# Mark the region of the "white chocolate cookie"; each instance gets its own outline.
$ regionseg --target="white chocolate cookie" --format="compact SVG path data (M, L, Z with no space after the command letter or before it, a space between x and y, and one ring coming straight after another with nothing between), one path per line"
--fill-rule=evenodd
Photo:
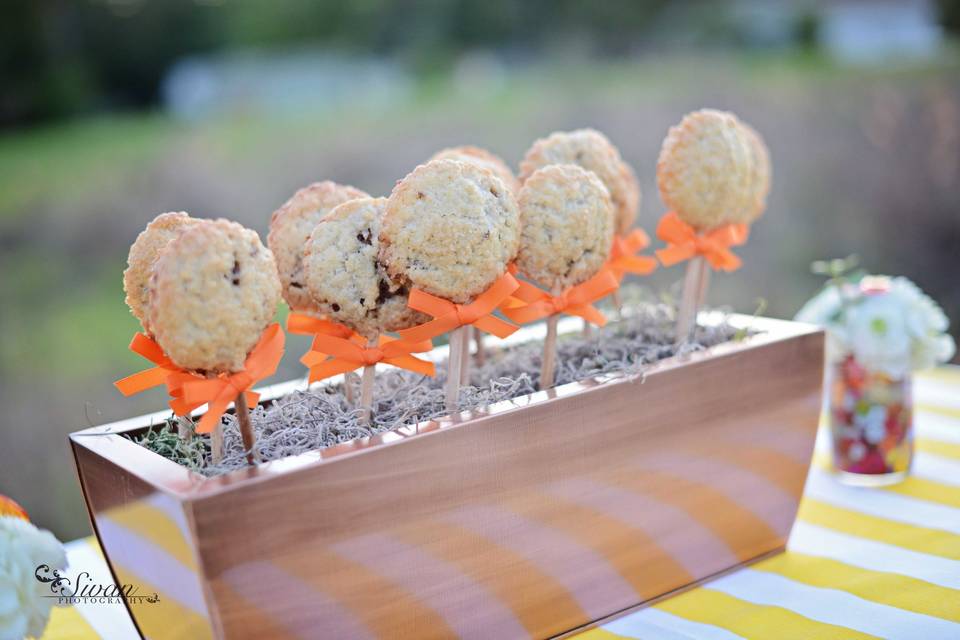
M562 290L585 281L594 276L608 259L614 232L614 210L608 191L596 175L577 166L568 164L544 166L526 179L518 196L521 219L521 243L516 263L521 273L549 291Z
M314 229L304 251L303 271L306 285L320 312L331 319L344 324L368 339L375 339L380 333L401 330L426 321L430 318L407 307L408 291L403 287L391 281L379 259L379 236L386 198L359 198L344 203L334 208Z
M640 202L640 187L633 170L623 161L617 148L601 133L592 129L580 129L569 132L557 132L535 141L520 164L520 181L525 181L536 169L553 164L574 164L595 173L608 190L615 208L615 228L619 234L626 233L636 219Z
M261 242L257 233L231 221L221 219L200 221L186 229L166 246L157 260L150 283L149 316L158 344L175 363L183 368L205 373L234 372L242 369L246 358L274 317L280 294L280 286L272 254Z
M452 160L437 160L418 167L397 184L388 200L380 234L381 259L392 279L457 303L466 303L484 291L505 272L519 248L520 228L518 208L512 192L493 174L474 165Z
M460 146L441 150L433 155L429 161L447 159L456 160L468 163L490 171L496 176L501 179L506 186L516 194L520 187L520 183L508 165L498 156L484 149L473 146Z
M736 222L753 198L751 186L753 171L753 157L747 137L737 118L731 113L712 110L701 110L686 115L678 126L671 127L662 145L657 167L658 186L664 203L682 219L696 229L706 231L725 223Z
M329 181L325 181L312 184L299 190L280 208L272 214L267 242L276 260L284 298L292 311L315 312L315 307L306 288L302 271L303 248L314 228L324 216L339 204L356 198L371 197L366 193L353 187Z
M130 249L128 257L128 267L123 274L123 285L126 296L125 301L132 313L141 323L145 331L150 332L147 313L149 290L149 281L156 261L160 253L172 239L178 236L181 231L197 221L184 212L161 213L149 223L144 231L140 233Z

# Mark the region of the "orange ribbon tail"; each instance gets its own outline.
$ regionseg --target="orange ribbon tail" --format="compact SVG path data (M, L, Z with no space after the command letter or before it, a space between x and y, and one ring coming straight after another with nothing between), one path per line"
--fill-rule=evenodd
M674 212L669 212L662 217L657 229L657 236L667 243L668 247L656 251L656 255L665 266L670 266L699 255L704 257L715 270L733 271L739 268L743 263L729 248L744 244L749 236L749 227L744 224L726 224L705 233L699 233L690 225L685 222Z
M636 275L648 275L657 269L658 263L655 258L648 256L640 256L634 255L651 244L647 234L642 229L635 229L626 236L616 236L614 240L610 258L606 266L620 281L627 272Z
M133 338L128 348L135 353L154 363L156 366L131 375L114 382L114 386L125 396L129 396L150 388L163 384L171 373L181 370L163 352L157 343L144 333L136 333Z
M432 295L418 289L411 290L408 302L409 307L432 316L434 319L420 325L398 332L404 341L415 343L428 340L464 325L472 325L488 333L504 338L512 334L518 327L492 315L495 311L520 285L508 270L472 302L463 306Z
M320 334L331 335L343 338L350 338L355 335L354 331L345 325L323 318L319 318L306 314L298 312L291 312L287 318L287 331L291 333L303 335L313 335Z
M517 323L524 324L560 313L578 316L591 323L603 327L606 323L606 317L591 304L605 297L617 289L619 285L617 277L611 270L603 269L590 279L563 292L557 296L553 296L529 283L523 281L513 297L500 307L506 316Z
M315 340L315 347L300 359L310 370L310 383L351 371L361 367L382 363L409 370L422 375L433 376L435 372L434 363L414 357L410 354L428 352L433 348L430 340L414 343L385 336L380 337L378 345L374 347L364 346L354 341L331 335L317 334Z

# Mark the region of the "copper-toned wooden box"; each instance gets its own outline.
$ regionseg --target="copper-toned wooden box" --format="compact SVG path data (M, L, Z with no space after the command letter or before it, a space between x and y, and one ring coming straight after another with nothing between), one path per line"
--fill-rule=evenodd
M128 605L141 633L148 638L521 638L563 635L782 549L794 519L813 447L820 406L823 334L810 326L782 321L734 317L734 322L750 322L763 333L652 367L642 380L613 376L568 385L470 413L208 479L118 436L139 431L165 417L165 412L73 433L71 441L93 525L116 579L161 598ZM283 384L264 395L283 392Z

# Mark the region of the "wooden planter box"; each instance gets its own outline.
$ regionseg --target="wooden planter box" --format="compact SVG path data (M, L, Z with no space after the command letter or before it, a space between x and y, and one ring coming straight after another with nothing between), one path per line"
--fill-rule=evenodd
M815 439L821 395L823 333L813 327L792 322L734 317L764 333L686 357L665 360L648 370L643 380L611 376L571 384L487 408L212 478L202 477L123 438L162 421L167 411L73 433L71 442L93 526L117 581L160 596L158 601L127 604L141 633L148 638L494 638L549 637L572 632L781 550L795 517ZM267 389L265 401L290 389L292 383Z

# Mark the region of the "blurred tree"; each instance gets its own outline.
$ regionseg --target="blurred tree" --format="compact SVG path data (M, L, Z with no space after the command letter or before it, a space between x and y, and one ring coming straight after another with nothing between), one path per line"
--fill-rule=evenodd
M936 0L940 22L945 30L955 35L960 34L960 0Z
M168 0L153 3L143 0L72 2L57 0L13 0L4 4L4 18L0 23L0 69L4 82L0 84L0 125L50 118L105 107L140 107L152 104L157 100L160 80L168 65L183 54L214 47L223 43L214 6L187 0Z
M560 52L573 48L597 56L625 55L658 34L665 43L685 36L688 43L711 44L736 43L734 1L672 3L662 0L354 0L350 2L320 0L7 0L0 26L0 67L5 81L0 85L0 126L93 110L151 106L158 100L161 80L168 67L182 56L204 51L318 45L366 55L397 56L422 72L440 71L454 64L460 52L478 49L493 49L522 54L545 50ZM804 23L794 36L802 41L811 39L814 23ZM945 16L955 15L956 2L940 1Z
M794 24L795 38L798 45L804 50L811 51L817 48L819 33L821 27L819 14L811 7L807 7L799 13Z

